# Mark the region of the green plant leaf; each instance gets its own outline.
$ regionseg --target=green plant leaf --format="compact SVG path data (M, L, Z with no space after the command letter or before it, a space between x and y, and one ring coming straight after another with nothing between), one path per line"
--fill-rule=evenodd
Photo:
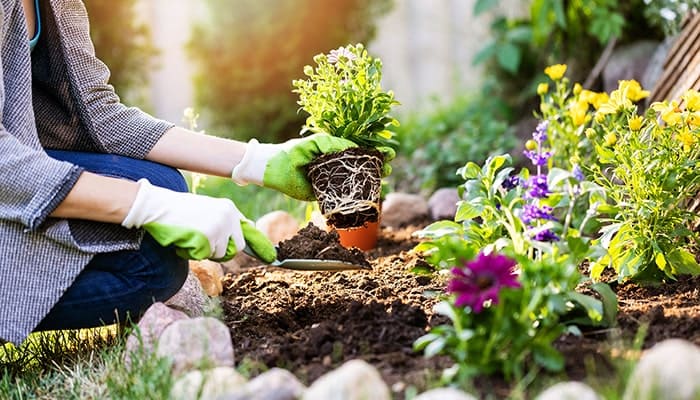
M485 208L481 201L477 198L469 202L460 202L460 203L455 216L455 221L458 222L469 220L471 220L477 217L481 216Z
M591 284L591 288L599 294L602 300L603 308L603 322L606 327L615 326L618 310L618 303L616 295L607 283L599 283Z
M497 50L497 45L494 41L485 46L475 54L472 60L472 65L478 65L493 57Z
M564 366L564 357L555 349L552 346L540 344L541 345L534 346L533 350L535 362L548 370L552 372L556 372L562 370Z
M671 267L672 274L687 274L696 275L700 274L700 266L695 259L695 257L687 250L680 248L676 248L668 253L666 256L666 260Z
M477 0L473 8L473 12L474 16L478 16L483 13L493 8L498 4L499 0Z
M521 56L521 51L516 45L509 43L504 43L499 45L496 54L499 65L505 70L514 74L517 73L520 66Z

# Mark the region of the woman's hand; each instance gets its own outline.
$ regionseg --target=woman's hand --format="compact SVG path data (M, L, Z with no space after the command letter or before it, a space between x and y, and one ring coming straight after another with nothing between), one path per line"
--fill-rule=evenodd
M291 197L301 200L309 201L316 200L310 185L307 179L304 167L315 158L323 154L339 152L358 145L348 140L320 133L303 138L290 140L280 144L262 144L254 139L249 142L242 160L233 170L232 177L235 182L242 185L252 183L277 190Z
M174 245L179 256L189 259L202 259L209 258L222 261L230 259L247 244L264 260L270 262L276 258L276 251L272 243L248 221L230 200L177 192L151 185L147 180L143 179L139 181L139 189L134 202L126 217L120 224L128 228L143 228L159 243L164 246Z

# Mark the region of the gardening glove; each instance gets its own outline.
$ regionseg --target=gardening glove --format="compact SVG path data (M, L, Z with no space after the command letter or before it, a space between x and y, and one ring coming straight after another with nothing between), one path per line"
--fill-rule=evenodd
M292 139L280 144L266 144L260 143L255 139L250 140L242 161L233 169L232 179L241 186L250 183L274 189L296 199L307 201L314 201L315 197L306 176L305 166L315 158L324 154L339 152L351 147L358 147L352 141L322 133L318 133L307 137L298 139Z
M178 256L188 259L202 259L209 258L222 261L230 260L238 251L246 247L246 243L264 260L271 263L276 257L276 249L263 233L255 229L230 200L177 192L154 186L147 179L141 179L135 201L121 225L127 228L143 228L159 243L164 246L175 245Z

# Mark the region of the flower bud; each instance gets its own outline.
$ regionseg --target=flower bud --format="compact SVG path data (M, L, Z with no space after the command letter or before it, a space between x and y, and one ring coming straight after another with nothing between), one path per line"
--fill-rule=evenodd
M577 96L578 95L582 92L582 88L581 84L577 83L576 83L573 88L573 94Z
M527 140L525 144L526 149L532 151L536 149L537 149L537 143L535 140L531 139L529 140Z
M587 128L585 131L585 135L589 140L593 140L597 135L597 132L592 128Z
M610 147L616 144L617 140L617 136L613 133L611 132L605 135L605 145Z
M547 93L549 89L549 85L546 83L539 83L537 87L537 94L541 96L542 96Z

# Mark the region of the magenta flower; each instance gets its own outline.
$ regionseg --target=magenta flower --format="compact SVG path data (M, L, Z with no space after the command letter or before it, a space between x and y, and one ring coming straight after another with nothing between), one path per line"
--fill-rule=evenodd
M494 304L498 303L498 296L501 289L505 287L517 288L521 286L514 272L515 261L505 256L493 254L485 255L481 252L475 260L468 262L462 267L456 267L451 270L453 277L448 283L447 292L456 294L455 305L460 307L469 306L474 313L481 313L484 303L490 300Z

